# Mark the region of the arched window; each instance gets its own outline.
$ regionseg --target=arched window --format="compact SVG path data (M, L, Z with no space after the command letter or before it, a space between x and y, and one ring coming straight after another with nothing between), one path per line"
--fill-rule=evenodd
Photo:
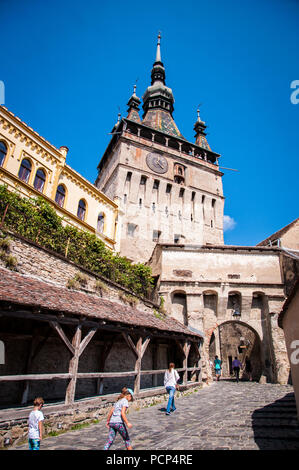
M34 188L42 193L44 188L46 177L44 170L40 169L38 169L35 176L34 183Z
M86 212L86 205L85 201L81 199L79 202L78 206L77 217L83 221L84 221Z
M55 199L55 202L61 207L65 206L64 205L65 199L65 189L63 185L59 185L57 188Z
M97 230L99 233L103 233L104 232L105 216L103 213L100 213L98 216L97 226Z
M27 183L28 183L31 171L32 166L30 161L26 158L22 160L19 171L18 176L20 179Z
M7 148L4 142L1 141L0 144L0 166L4 166L3 165L7 152Z

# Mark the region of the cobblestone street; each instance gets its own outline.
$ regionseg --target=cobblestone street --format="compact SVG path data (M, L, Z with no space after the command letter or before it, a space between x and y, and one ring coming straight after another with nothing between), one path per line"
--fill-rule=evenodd
M299 449L299 429L296 412L293 390L291 386L269 384L263 385L251 382L237 383L230 381L221 381L189 395L176 400L177 410L169 416L165 415L164 403L138 410L132 410L129 414L129 420L134 425L130 432L133 449L140 450L204 450L225 449L256 450ZM104 421L76 431L68 432L59 436L46 438L42 441L41 449L54 450L102 450L107 437L108 431ZM110 450L124 450L123 442L119 434ZM27 449L27 445L23 445L16 449Z

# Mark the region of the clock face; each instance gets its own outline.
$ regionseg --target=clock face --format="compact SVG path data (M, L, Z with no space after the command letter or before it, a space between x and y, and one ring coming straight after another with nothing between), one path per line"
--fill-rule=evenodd
M165 157L157 153L149 153L146 158L146 162L149 168L153 171L160 174L167 172L168 168L168 163Z

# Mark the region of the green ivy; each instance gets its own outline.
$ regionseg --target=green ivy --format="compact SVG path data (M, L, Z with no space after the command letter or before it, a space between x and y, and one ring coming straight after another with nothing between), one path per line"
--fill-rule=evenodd
M32 198L22 198L18 193L9 191L5 185L0 185L0 223L3 217L5 209L9 205L4 220L4 227L42 246L65 256L77 264L91 271L117 283L131 290L134 294L149 298L153 289L153 281L150 268L141 263L133 264L126 258L111 252L100 239L86 231L81 230L69 225L63 225L63 218L59 217L55 211L42 197Z

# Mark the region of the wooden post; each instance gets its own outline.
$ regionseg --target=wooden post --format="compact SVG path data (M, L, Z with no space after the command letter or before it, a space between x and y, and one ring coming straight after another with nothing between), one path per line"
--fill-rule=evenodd
M134 384L134 394L138 395L140 388L141 364L142 358L150 341L150 336L146 337L146 338L143 343L142 341L142 337L139 337L138 342L137 340L137 344L135 347L134 343L129 335L123 332L122 331L122 336L123 336L126 342L135 355L136 356L135 369L136 374Z
M152 368L153 370L157 369L158 361L158 346L155 342L152 346L152 355L153 353L152 360ZM158 378L157 374L154 374L152 379L152 383L153 387L157 387L158 379Z
M79 353L82 334L82 325L78 325L76 328L76 331L72 341L72 346L74 349L74 354L70 361L69 366L69 372L72 376L72 377L67 387L65 399L65 404L68 405L74 403L77 378L79 358Z
M188 358L190 350L191 345L192 344L187 341L184 342L183 351L184 355L183 364L184 371L183 378L183 384L186 385L187 385L188 377L188 370L187 372L188 364Z
M140 390L140 376L142 355L142 337L140 337L137 342L136 348L138 355L136 359L135 366L136 375L134 383L134 394L138 395L138 394Z
M202 343L201 341L198 347L199 360L198 361L198 366L200 369L200 371L198 377L198 381L201 382L202 382L202 360L201 355Z

